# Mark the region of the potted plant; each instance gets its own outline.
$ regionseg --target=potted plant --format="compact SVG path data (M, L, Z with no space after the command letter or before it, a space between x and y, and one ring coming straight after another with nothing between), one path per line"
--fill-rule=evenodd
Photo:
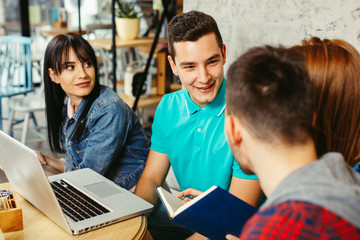
M128 40L135 39L138 37L140 21L141 14L135 9L136 6L127 2L119 2L118 7L116 10L116 29L120 39L124 40Z

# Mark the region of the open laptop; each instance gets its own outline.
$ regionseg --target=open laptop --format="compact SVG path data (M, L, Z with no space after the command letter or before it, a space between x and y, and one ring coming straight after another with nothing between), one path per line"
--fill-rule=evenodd
M101 175L90 169L83 169L47 177L39 161L35 152L0 130L0 164L15 191L21 195L63 229L70 234L76 235L149 212L154 206L123 188L120 187ZM80 190L80 197L76 196L74 200L68 200L64 199L68 191L71 195ZM61 193L55 193L53 189L57 189ZM58 201L56 196L61 197ZM69 208L72 206L75 210Z

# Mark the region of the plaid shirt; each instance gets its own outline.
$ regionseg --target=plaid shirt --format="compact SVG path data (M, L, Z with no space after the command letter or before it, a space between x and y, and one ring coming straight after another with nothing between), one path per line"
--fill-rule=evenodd
M260 240L285 239L317 239L348 239L360 239L360 230L346 220L338 216L332 212L322 207L305 202L299 201L288 201L278 204L262 209L249 220L244 227L240 236L241 240L248 239Z

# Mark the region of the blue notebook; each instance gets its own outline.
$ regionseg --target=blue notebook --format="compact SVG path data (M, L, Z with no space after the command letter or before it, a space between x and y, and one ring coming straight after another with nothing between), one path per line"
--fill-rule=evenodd
M213 240L224 239L227 234L231 234L235 236L239 236L243 226L248 219L257 211L257 209L243 201L221 188L216 186L214 186L203 193L186 204L182 204L182 201L172 194L160 187L159 186L156 190L169 215L170 219L188 228Z

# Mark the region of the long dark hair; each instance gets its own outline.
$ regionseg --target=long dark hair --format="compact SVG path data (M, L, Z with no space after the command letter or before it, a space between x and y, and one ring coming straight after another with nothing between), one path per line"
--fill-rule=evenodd
M73 49L78 59L82 62L91 61L95 69L95 84L91 93L82 100L86 100L86 105L84 110L80 116L74 130L74 137L80 137L85 127L87 115L90 108L95 99L99 96L100 90L96 56L94 51L88 42L79 35L68 33L58 35L51 40L48 45L45 52L43 74L44 78L46 109L46 113L48 128L48 135L51 151L63 152L60 143L60 136L63 120L62 113L66 94L63 90L60 85L53 82L50 77L48 71L49 68L53 69L57 75L61 75L63 62L67 61L70 49Z

